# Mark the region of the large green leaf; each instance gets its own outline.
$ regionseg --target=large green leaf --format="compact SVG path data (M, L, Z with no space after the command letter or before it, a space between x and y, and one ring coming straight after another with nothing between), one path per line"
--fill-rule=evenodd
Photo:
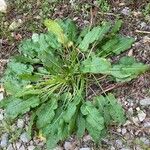
M132 57L124 57L120 59L119 64L113 65L111 72L111 75L115 77L117 81L129 81L134 78L138 76L139 74L143 73L149 69L150 69L150 67L147 65L145 65L141 63L136 62L134 58Z
M8 105L6 109L6 116L11 119L15 119L17 116L21 114L21 115L29 111L31 107L32 108L33 108L39 105L40 101L39 98L34 96L35 97L28 98L30 99L25 100L14 98L12 98L12 100Z
M101 26L95 27L85 35L84 39L83 39L78 47L80 49L83 51L87 51L89 47L89 45L96 41L101 41L106 33L108 32L110 28L110 24L107 22L105 23L100 27Z
M48 29L48 31L53 32L51 33L55 34L58 39L59 42L65 45L68 41L67 37L65 35L63 30L59 24L55 21L48 19L46 19L44 23L45 25Z
M88 124L89 124L94 128L99 131L101 131L104 127L104 119L97 109L95 107L91 102L88 102L84 103L81 107L81 111L84 116L86 116L86 122L88 122Z
M56 110L58 106L57 104L58 102L56 97L53 97L50 99L51 100L41 106L37 112L37 117L38 115L37 122L37 127L40 128L41 128L47 125L48 124L50 124L55 115L55 108Z
M90 57L84 60L81 64L80 72L81 71L83 73L95 73L108 74L111 68L111 63L107 60L106 59L94 56Z

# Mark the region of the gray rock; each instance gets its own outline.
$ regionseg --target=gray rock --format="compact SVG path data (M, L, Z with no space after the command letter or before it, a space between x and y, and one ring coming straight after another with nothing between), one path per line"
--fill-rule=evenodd
M126 128L123 128L121 132L123 135L126 134L127 131Z
M35 148L35 146L31 145L32 146L28 146L28 150L34 150Z
M150 140L145 137L141 137L140 140L141 141L146 145L150 145Z
M3 114L1 112L0 114L0 120L1 122L4 118Z
M89 148L81 148L78 150L92 150Z
M123 146L123 145L122 141L118 139L118 140L115 141L117 148L122 148Z
M146 98L141 100L140 101L140 105L145 106L149 106L150 104L150 98Z
M20 140L25 143L28 143L30 139L27 133L25 132L20 135Z
M69 150L73 148L73 144L70 142L65 142L64 145L65 150Z
M150 128L150 122L144 122L143 126L146 128Z
M9 134L5 133L1 136L1 147L3 148L7 146L8 142L8 135Z
M23 144L19 149L20 150L26 150L26 149Z
M7 150L14 150L13 146L12 145L11 143L7 148Z
M129 14L130 16L131 11L130 11L129 7L125 7L121 12L123 14L128 16Z
M132 150L129 148L122 148L119 150Z
M2 92L0 92L0 101L3 100L4 97Z
M18 150L19 148L20 150L21 144L21 142L16 142L15 144Z
M142 29L146 27L147 24L145 22L141 22L140 26Z
M146 117L146 113L144 113L144 112L140 110L138 113L139 122L140 120L142 122Z
M22 119L18 119L17 124L18 129L19 128L23 128L24 126L24 120Z

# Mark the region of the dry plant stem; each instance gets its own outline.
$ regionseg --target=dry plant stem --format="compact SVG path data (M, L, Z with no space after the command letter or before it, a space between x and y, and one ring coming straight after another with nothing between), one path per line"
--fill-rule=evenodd
M139 33L150 34L150 31L147 31L137 30L134 32Z

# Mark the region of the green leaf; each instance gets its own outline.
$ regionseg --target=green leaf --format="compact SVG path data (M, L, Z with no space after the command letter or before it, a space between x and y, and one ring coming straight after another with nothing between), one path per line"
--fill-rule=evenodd
M104 127L104 119L99 112L94 106L91 102L87 102L81 106L81 111L84 116L86 116L86 122L88 122L88 124L89 124L94 128L99 131L101 131Z
M65 45L68 40L66 36L64 35L64 31L63 30L57 22L49 19L46 19L44 23L44 24L48 29L48 31L52 32L55 36L56 34L56 38L57 37L59 42Z
M38 106L40 101L38 97L32 97L30 98L26 100L25 100L14 98L12 100L8 105L6 109L6 116L11 119L15 119L17 116L21 114L21 115L29 111L31 107L32 108L33 108L37 106Z
M118 55L119 54L124 51L130 48L134 42L136 40L134 38L122 37L117 38L119 39L119 42L113 47L112 51L113 53Z
M150 67L147 65L145 65L141 63L136 62L134 58L130 57L124 57L120 59L119 64L113 65L111 72L111 75L115 77L117 81L129 81L138 76L139 74L143 73L149 69L150 69Z
M38 128L42 128L48 124L50 124L55 115L55 108L56 110L58 106L57 103L58 103L56 97L54 97L50 99L51 100L41 106L38 111L37 114L38 118L37 119L37 126Z
M81 113L78 114L77 123L77 137L80 138L83 136L85 131L86 125L85 119Z
M122 25L123 21L121 20L116 20L116 21L112 29L111 30L111 34L113 34L117 33L120 29Z
M94 56L91 57L86 59L82 62L80 70L82 73L95 73L108 74L111 68L111 63L107 60L106 59Z
M107 22L105 23L100 27L101 26L95 27L85 35L84 39L83 39L78 47L80 49L82 50L80 51L87 51L89 47L89 45L96 41L101 41L106 33L108 32L110 28L110 24Z

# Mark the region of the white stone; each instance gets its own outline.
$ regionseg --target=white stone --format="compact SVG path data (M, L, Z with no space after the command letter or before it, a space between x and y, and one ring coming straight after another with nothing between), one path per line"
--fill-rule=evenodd
M2 92L0 92L0 101L3 100L4 97Z
M125 7L121 12L123 14L128 16L129 14L130 16L131 11L130 11L129 7Z
M140 105L145 106L149 106L150 104L150 98L146 98L141 100L140 101Z
M35 148L35 146L31 145L32 146L28 146L28 150L34 150Z
M122 147L123 144L121 140L116 140L115 142L117 147L119 148L123 148Z
M15 144L18 150L21 146L21 143L20 142L16 142Z
M143 122L142 121L146 118L146 113L142 112L144 111L139 111L138 114L139 121Z
M150 144L150 140L144 137L141 137L140 139L145 145L149 145Z
M18 129L19 128L23 128L24 126L24 120L22 119L18 119L17 124Z
M2 12L6 13L7 6L5 1L4 0L0 0L0 12Z
M26 150L26 149L23 145L18 149L21 150Z
M139 119L136 117L132 117L132 120L134 124L138 126L139 125L138 122L139 124Z
M65 150L69 150L73 148L73 144L70 142L65 142L64 145Z
M1 136L1 143L0 144L2 148L3 146L3 148L7 146L8 142L8 135L9 134L5 133Z
M81 148L78 150L92 150L89 148Z
M25 142L23 143L28 143L30 139L27 133L25 132L23 133L22 133L20 137L21 141Z
M122 132L123 136L127 131L126 128L123 128L121 132Z
M14 150L13 146L12 145L11 143L7 148L7 150Z

